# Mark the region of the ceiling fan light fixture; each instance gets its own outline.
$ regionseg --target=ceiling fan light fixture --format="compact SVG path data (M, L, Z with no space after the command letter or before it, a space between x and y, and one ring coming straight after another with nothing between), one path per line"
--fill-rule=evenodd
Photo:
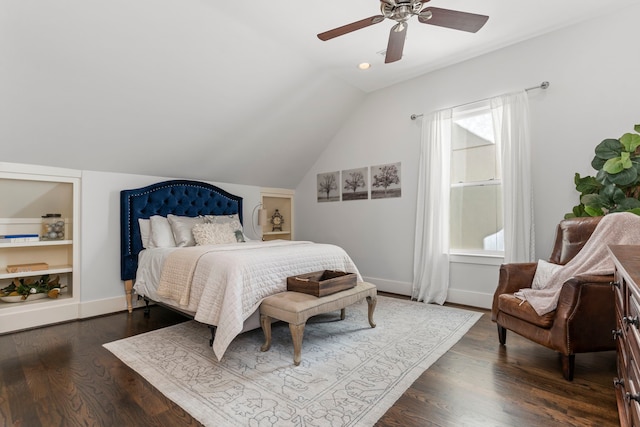
M316 35L320 40L325 41L380 23L386 19L397 22L390 31L385 58L385 64L401 60L407 33L408 21L412 16L417 16L420 23L472 33L479 31L488 20L488 16L448 9L433 7L422 8L430 0L379 0L381 14L350 23Z

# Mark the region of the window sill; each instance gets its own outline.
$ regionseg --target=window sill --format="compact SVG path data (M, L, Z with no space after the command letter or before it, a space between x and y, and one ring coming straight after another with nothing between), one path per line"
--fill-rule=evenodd
M472 264L491 265L500 266L504 261L504 254L500 252L480 252L476 253L470 252L458 252L454 253L450 253L450 263Z

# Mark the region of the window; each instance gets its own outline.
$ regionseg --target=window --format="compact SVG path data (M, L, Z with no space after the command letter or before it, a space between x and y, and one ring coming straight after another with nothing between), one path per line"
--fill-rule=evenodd
M488 103L476 103L465 108L456 109L453 113L451 167L450 218L450 252L460 254L489 254L502 255L504 248L504 241L502 229L502 185L499 153L495 143L492 114Z

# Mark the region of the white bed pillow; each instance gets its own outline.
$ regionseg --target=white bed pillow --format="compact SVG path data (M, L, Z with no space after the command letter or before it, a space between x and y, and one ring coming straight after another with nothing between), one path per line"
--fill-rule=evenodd
M236 235L236 231L230 223L224 223L220 224L216 223L204 223L200 224L196 224L193 228L192 232L197 245L209 245L234 243L238 242Z
M150 217L150 227L149 248L168 247L175 247L176 245L170 225L166 217L156 215Z
M150 221L149 219L145 219L139 218L138 220L141 236L142 244L143 248L147 249L149 245L150 233Z
M563 266L542 260L538 260L538 262L531 288L536 290L540 289L544 289L549 286L549 280L553 274L560 270Z
M171 227L176 246L178 247L195 246L196 242L192 233L192 230L195 225L205 223L204 217L200 216L196 217L178 216L172 214L168 214L167 218Z

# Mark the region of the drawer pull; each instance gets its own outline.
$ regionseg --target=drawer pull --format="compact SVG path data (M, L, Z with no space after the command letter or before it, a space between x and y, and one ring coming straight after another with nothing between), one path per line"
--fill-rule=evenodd
M615 329L613 330L612 331L613 339L615 340L622 336L623 332L621 329Z
M625 324L637 326L635 327L638 328L640 324L640 319L639 321L638 316L630 317L625 316L623 319L622 319Z
M616 378L615 377L613 381L614 387L616 387L620 386L624 387L624 379Z
M613 281L609 283L611 285L618 288L619 290L620 288L620 282L616 281Z
M640 394L635 393L633 394L628 392L625 394L625 398L627 402L631 402L629 401L633 400L637 402L640 402Z

